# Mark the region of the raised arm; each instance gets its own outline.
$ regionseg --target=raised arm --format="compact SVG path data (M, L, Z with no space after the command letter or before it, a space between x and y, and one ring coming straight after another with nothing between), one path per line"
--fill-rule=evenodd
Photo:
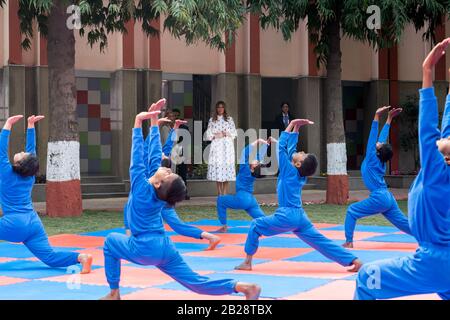
M438 129L438 110L437 99L434 92L434 87L429 88L420 89L419 116L419 121L418 125L419 129L419 146L421 166L421 170L424 176L424 183L431 182L433 177L439 177L439 169L447 166L444 161L442 155L439 151L435 142L441 138L441 133Z
M444 170L447 166L443 160L435 142L441 137L441 133L438 129L438 111L437 100L434 91L432 79L433 69L440 59L445 55L445 51L450 43L450 38L447 38L439 43L433 48L424 61L422 66L423 70L423 78L422 89L418 91L420 92L419 113L419 147L421 166L421 172L424 177L424 183L433 183L433 177L439 178L440 174L439 170Z
M387 143L388 141L391 124L394 118L398 116L402 111L402 108L394 108L389 111L387 120L382 130L378 139L378 142L383 143Z
M12 168L9 160L9 139L11 130L13 125L22 119L24 117L21 115L17 115L7 119L3 128L0 134L0 174L8 172Z
M390 127L390 123L386 122L378 138L378 141L376 141L382 143L386 143L388 142ZM378 131L378 127L377 125L377 129Z
M383 106L385 107L378 108L376 112L372 123L366 148L366 159L371 159L368 156L377 154L376 153L376 144L379 139L378 140L379 125L380 115L384 112L386 111L391 107L387 106Z
M177 139L178 128L179 129L181 125L187 124L187 121L177 119L173 128L170 132L169 131L168 137L163 147L162 146L162 150L165 156L170 157L173 147Z
M132 134L132 144L131 151L130 168L129 170L131 183L131 187L133 190L135 186L144 183L146 179L146 166L144 160L144 142L142 130L142 122L150 117L149 112L142 112L135 117L135 123Z
M28 123L27 132L26 143L26 147L25 152L29 153L36 154L36 140L35 127L35 123L45 118L44 116L37 116L33 115L29 117L28 117L27 121Z
M145 120L156 117L156 124L157 122L157 117L160 111L155 111L151 112L142 112L137 115L135 119L135 124L133 130L132 145L131 154L130 169L130 173L131 185L132 189L136 186L141 184L146 183L147 177L147 169L146 164L143 157L144 141L142 131L142 122ZM161 150L160 155L159 162L161 159ZM158 130L158 127L155 128Z
M430 52L424 61L422 66L423 70L423 78L422 87L423 89L427 88L431 88L433 85L433 70L435 66L441 58L445 55L445 51L450 43L450 38L447 38L437 44Z
M151 145L149 149L148 167L148 171L147 173L149 177L153 175L158 169L161 165L162 153L162 148L160 139L159 126L152 123L150 130L152 137L153 137L150 142ZM154 120L157 122L157 119ZM152 121L153 123L153 118Z
M278 161L280 173L280 175L284 173L290 161L289 157L288 150L289 132L285 131L281 133L278 144L278 148L277 152L278 156Z
M147 173L148 177L152 176L161 165L162 154L162 150L160 137L159 126L161 122L158 118L158 116L161 112L161 110L166 104L166 99L160 99L159 101L153 104L150 109L150 119L151 123L150 130L149 152L147 166ZM164 122L169 119L163 118Z
M176 139L176 131L173 129L172 128L169 132L168 136L162 148L162 152L165 156L170 157L171 152L175 141Z
M300 127L307 125L311 125L315 123L307 119L293 119L286 130L287 132L289 128L291 130L293 131L289 134L288 147L288 155L289 161L291 161L293 154L297 151L297 147L299 135L299 131Z
M238 164L241 165L246 165L250 162L249 161L250 154L254 147L253 142L242 149L242 151L240 159Z
M257 159L260 163L263 159L264 161L265 155L266 155L269 144L268 145L267 141L264 141L264 143L261 143L261 146L259 152L257 156Z

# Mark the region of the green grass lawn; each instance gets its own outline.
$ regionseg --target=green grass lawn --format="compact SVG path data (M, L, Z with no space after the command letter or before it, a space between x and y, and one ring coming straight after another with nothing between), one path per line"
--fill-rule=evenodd
M85 211L81 217L71 218L57 218L41 217L47 232L50 235L65 233L81 233L114 228L123 227L123 216L122 212L109 212L103 211L99 212L89 211ZM329 205L323 204L305 205L304 207L308 215L313 222L343 224L345 217L347 206ZM217 219L216 210L216 206L185 206L177 209L179 216L186 221L194 221L202 219ZM390 225L390 223L380 215L375 216L362 219L358 223L369 225ZM250 220L250 217L243 211L228 210L228 219ZM400 208L405 214L407 211L407 201L398 201ZM275 211L276 207L261 207L267 215Z

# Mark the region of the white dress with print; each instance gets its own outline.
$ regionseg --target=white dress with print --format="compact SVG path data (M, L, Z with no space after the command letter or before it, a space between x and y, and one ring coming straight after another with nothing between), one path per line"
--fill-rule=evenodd
M208 124L208 128L205 134L207 140L211 141L210 150L208 161L208 167L207 180L214 181L223 182L236 180L235 165L235 153L233 140L236 138L237 134L234 122L232 118L228 116L228 121L224 120L223 116L218 116L217 121L213 121L211 117ZM231 135L230 137L218 138L214 138L214 135L222 132L226 132Z

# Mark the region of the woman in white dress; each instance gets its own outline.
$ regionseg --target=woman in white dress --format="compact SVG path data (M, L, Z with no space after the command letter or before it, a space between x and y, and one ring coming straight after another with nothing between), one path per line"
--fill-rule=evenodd
M235 153L233 140L236 138L237 134L233 119L226 113L226 104L222 101L218 101L216 104L216 109L214 115L209 121L207 130L205 134L207 140L212 141L208 161L208 168L207 179L211 181L216 181L218 195L227 195L229 188L229 181L236 181L235 166Z

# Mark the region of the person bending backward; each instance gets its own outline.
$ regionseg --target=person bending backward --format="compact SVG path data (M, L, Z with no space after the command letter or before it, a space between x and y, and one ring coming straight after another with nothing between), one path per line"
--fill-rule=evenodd
M298 127L314 123L304 119L294 119L280 136L278 150L279 174L277 184L277 190L279 207L273 215L258 218L252 221L245 245L245 251L247 256L244 262L235 268L239 270L252 270L252 259L258 248L260 236L272 236L286 232L291 231L301 239L328 258L337 262L344 266L353 266L349 271L358 271L362 264L353 254L322 235L317 230L310 221L302 207L301 196L302 187L306 183L307 177L313 175L317 168L318 163L315 155L302 152L296 152L296 147L298 139Z
M220 238L217 236L202 230L194 226L188 224L181 220L173 207L168 205L162 209L161 214L164 221L177 233L181 235L198 239L205 239L209 241L209 246L204 250L214 250L220 242ZM176 140L176 130L187 121L180 120L176 120L174 127L169 133L169 136L162 149L162 156L161 167L171 168L171 161L170 157L171 151ZM149 133L144 144L144 153L143 157L144 161L147 165L147 170L146 174L147 178L150 178L149 172L150 168L148 165L148 151L155 136ZM124 208L124 223L127 235L131 235L128 219L128 215L129 213L128 208L131 197L130 196ZM167 118L162 118L157 120L159 125L163 122L172 121ZM149 113L155 108L156 104L153 104L149 109Z
M165 233L161 217L161 210L167 205L173 205L184 200L186 188L182 179L168 168L160 167L162 150L159 134L157 117L165 103L165 99L161 99L156 105L155 111L139 113L136 117L133 132L130 170L131 188L131 201L129 205L129 222L132 236L116 233L112 233L107 236L104 244L105 266L106 277L111 290L104 300L120 299L120 290L119 292L121 258L141 265L153 265L189 289L200 294L223 295L238 292L244 293L247 299L258 299L261 289L258 285L239 282L231 279L213 280L196 273L186 264L170 239ZM142 122L147 119L151 119L150 133L152 138L149 150L149 179L147 175L147 164L143 162L143 153L144 141L142 133Z
M239 164L239 172L236 179L236 195L226 195L218 196L217 201L217 207L219 220L222 225L216 232L228 232L227 221L227 208L244 210L254 219L265 216L253 194L255 178L260 177L261 161L267 151L268 142L262 139L259 139L244 148L242 154ZM256 159L250 162L250 156L260 143L262 145Z
M81 274L91 272L92 259L91 255L72 252L57 252L51 247L43 225L37 213L34 209L31 196L36 174L39 169L39 163L36 154L36 144L35 123L41 120L45 117L31 115L28 119L28 127L26 135L26 151L14 154L13 163L10 163L8 153L10 133L13 125L24 118L21 114L7 119L0 136L0 201L4 215L0 220L0 240L22 243L42 262L51 267L67 267L81 263L82 267Z
M438 106L432 82L433 69L436 64L445 54L445 50L450 43L449 37L434 47L423 63L423 85L419 92L420 96L419 109L419 144L421 168L409 191L408 198L408 204L409 224L413 235L420 244L414 255L399 258L377 261L365 265L358 274L354 299L384 299L419 294L437 293L443 299L450 300L450 159L450 139L448 139L449 125L449 108L450 96L448 94L441 133L438 128Z
M355 226L358 219L380 213L384 215L391 223L407 234L411 234L409 226L408 220L400 209L392 193L390 192L384 179L386 164L393 156L392 147L387 142L391 121L402 112L402 108L395 108L389 111L387 120L378 139L379 116L390 108L389 106L380 108L376 111L369 136L366 152L366 156L362 164L361 171L364 183L371 193L368 199L350 205L347 211L345 222L345 231L346 241L343 246L347 248L353 248L353 238Z

